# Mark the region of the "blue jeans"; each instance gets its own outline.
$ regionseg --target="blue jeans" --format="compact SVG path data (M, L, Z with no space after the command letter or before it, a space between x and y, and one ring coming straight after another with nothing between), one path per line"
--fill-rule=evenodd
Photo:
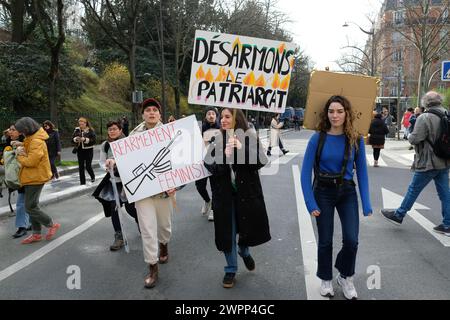
M335 266L342 276L349 277L354 275L358 245L359 223L357 193L354 185L345 184L340 187L315 187L314 191L314 195L321 212L319 217L316 218L318 233L318 265L317 276L322 280L329 281L333 279L332 268L333 235L334 229L334 216L335 208L337 209L341 222L343 238L343 246L336 259Z
M415 172L406 194L400 207L396 211L396 216L403 218L411 209L419 195L432 179L434 180L437 192L441 201L443 221L444 227L450 227L450 201L449 178L449 169L442 169L440 170L431 170L423 172Z
M236 230L236 226L235 197L233 197L232 204L232 251L224 253L227 264L224 269L225 273L236 273L238 269L237 257L236 246L237 248L236 235L237 235ZM246 257L250 255L248 246L239 246L239 255L242 257Z
M16 228L20 228L20 227L24 228L28 228L30 224L29 220L29 216L25 209L25 197L24 193L18 193L18 196L16 204L16 215L15 224Z

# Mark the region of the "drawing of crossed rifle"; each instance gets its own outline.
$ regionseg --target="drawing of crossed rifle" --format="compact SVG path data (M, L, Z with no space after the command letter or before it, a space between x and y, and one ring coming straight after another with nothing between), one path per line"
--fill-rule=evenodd
M142 164L133 170L134 178L124 185L131 195L133 195L136 193L147 177L152 181L156 178L155 173L158 174L164 173L172 169L172 165L170 160L164 160L170 153L170 147L174 142L183 132L179 131L177 133L169 143L166 147L162 148L157 154L153 160L151 164L146 167Z

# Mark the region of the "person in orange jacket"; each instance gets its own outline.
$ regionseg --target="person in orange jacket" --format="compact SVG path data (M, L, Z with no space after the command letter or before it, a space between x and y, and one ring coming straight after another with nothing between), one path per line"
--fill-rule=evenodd
M39 198L45 183L51 179L52 175L47 147L45 142L49 137L45 131L36 121L29 117L23 117L15 123L16 130L25 136L22 146L17 147L16 151L17 159L21 166L19 174L19 180L25 191L25 207L31 219L33 234L22 241L21 244L29 244L42 240L41 232L42 226L48 227L48 231L46 235L46 240L51 240L60 227L60 223L55 223L50 216L41 210L39 206Z

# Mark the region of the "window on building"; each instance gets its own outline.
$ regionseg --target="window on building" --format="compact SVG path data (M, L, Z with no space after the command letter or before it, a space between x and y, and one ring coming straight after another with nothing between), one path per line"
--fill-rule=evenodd
M444 12L443 10L442 19L444 20L448 19L449 15L449 8L445 8Z
M394 49L393 57L393 61L402 61L403 59L402 53L402 49Z
M441 29L440 36L441 41L445 41L449 38L450 34L450 31L447 29L443 29L442 31Z
M398 94L398 88L396 84L392 86L390 90L390 96L397 96Z
M398 31L394 31L392 34L392 41L394 46L396 46L402 41L403 37L403 35L399 32Z
M394 14L394 23L398 25L398 24L402 24L404 21L404 11L395 11Z

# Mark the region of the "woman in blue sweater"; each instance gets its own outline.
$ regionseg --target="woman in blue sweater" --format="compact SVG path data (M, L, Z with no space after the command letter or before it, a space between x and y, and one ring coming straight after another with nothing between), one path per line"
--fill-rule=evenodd
M317 127L318 131L311 138L308 144L304 158L301 175L302 188L307 208L311 215L316 218L318 233L318 266L317 275L322 281L320 291L321 295L331 297L335 295L332 284L332 254L334 223L334 212L336 208L341 221L343 238L343 247L337 256L335 266L340 271L336 281L342 288L344 295L347 299L357 299L357 293L353 281L358 243L359 223L357 194L353 178L355 162L360 195L362 202L364 216L372 216L372 209L369 194L367 169L364 142L358 135L353 126L354 118L350 102L343 96L332 96L327 102L320 116L320 122ZM314 181L312 184L312 173L314 169Z

